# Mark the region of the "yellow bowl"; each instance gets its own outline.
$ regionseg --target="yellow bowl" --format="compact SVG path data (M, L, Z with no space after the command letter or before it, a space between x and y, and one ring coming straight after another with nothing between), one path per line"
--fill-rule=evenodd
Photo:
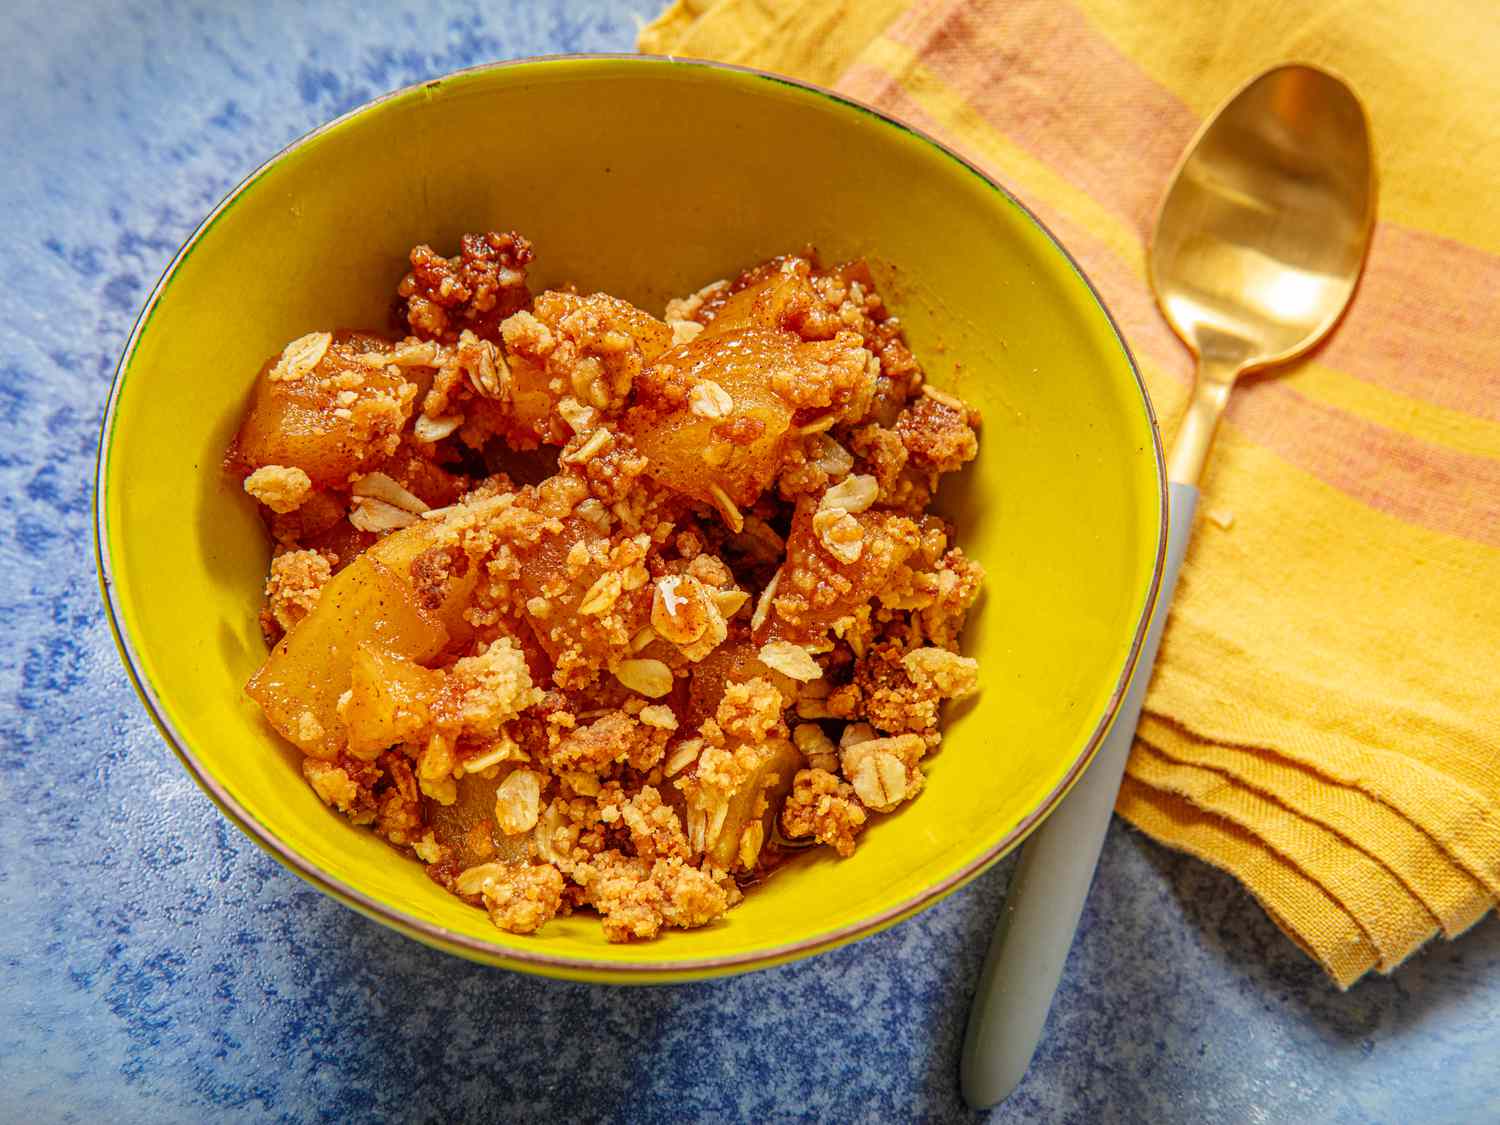
M971 166L916 131L827 92L753 71L666 59L579 56L477 68L395 93L313 132L259 169L214 210L178 255L151 296L120 363L104 420L96 491L96 540L105 598L125 664L152 716L193 777L237 824L288 867L348 905L425 943L501 966L572 978L632 982L707 977L802 957L892 924L956 889L1012 848L1052 809L1088 762L1120 699L1156 591L1165 534L1164 478L1154 416L1129 354L1095 292L1063 250L1023 206ZM218 466L261 360L289 339L320 327L382 325L410 245L454 246L461 232L495 227L522 230L538 248L534 282L605 290L651 308L747 264L812 242L828 260L870 255L933 383L955 389L984 411L980 458L941 498L989 578L965 645L981 662L983 692L952 724L920 799L871 827L853 859L807 853L713 926L634 945L607 945L594 918L557 919L535 937L504 935L376 838L325 809L241 689L266 652L255 621L269 546L252 504Z

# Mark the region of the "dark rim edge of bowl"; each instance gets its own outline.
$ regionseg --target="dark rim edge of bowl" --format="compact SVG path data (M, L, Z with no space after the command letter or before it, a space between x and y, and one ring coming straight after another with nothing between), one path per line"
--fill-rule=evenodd
M822 952L888 927L922 910L969 882L1015 848L1054 810L1093 759L1120 706L1136 666L1159 592L1166 551L1169 511L1163 450L1155 410L1131 349L1094 284L1050 228L1015 195L967 159L922 130L861 101L808 82L751 67L687 57L623 53L594 53L535 56L476 65L397 89L363 103L293 140L245 176L201 221L167 265L136 320L115 369L101 421L94 490L94 555L111 633L130 680L158 731L196 782L233 823L284 866L336 900L427 943L489 963L524 970L681 977L748 970ZM122 608L117 604L107 533L106 481L117 406L131 358L177 268L236 199L288 155L377 106L454 79L538 64L587 61L644 62L733 72L810 93L843 108L866 114L925 143L977 178L1016 208L1043 234L1081 280L1109 326L1132 374L1146 415L1156 468L1159 510L1157 548L1151 577L1124 665L1104 709L1080 754L1046 798L991 848L924 892L870 917L811 937L750 953L655 962L610 961L529 952L470 937L414 917L335 878L298 854L238 803L200 763L167 716L140 664L124 625Z

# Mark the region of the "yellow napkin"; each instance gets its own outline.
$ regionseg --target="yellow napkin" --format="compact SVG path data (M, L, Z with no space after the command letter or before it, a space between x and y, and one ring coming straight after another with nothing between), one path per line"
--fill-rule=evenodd
M1344 324L1312 358L1238 388L1206 478L1195 540L1187 559L1117 811L1147 834L1235 874L1288 935L1345 988L1372 968L1388 972L1437 932L1452 938L1484 916L1500 896L1500 212L1500 67L1500 9L1463 0L1376 0L1360 5L1152 0L679 0L640 35L641 50L751 64L827 85L900 116L968 155L1032 206L1073 252L1100 289L1137 355L1168 436L1185 402L1191 360L1155 311L1145 276L1144 240L1165 182L1201 119L1247 78L1289 59L1322 64L1349 78L1371 111L1381 175L1380 217L1365 276Z

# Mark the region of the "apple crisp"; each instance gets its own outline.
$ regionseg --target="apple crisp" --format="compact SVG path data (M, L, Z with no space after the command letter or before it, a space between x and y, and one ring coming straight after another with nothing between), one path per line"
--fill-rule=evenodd
M261 507L274 548L261 621L271 652L246 689L276 730L302 752L304 778L322 801L422 862L431 878L514 934L534 933L557 914L592 909L612 942L711 923L799 847L824 845L848 857L868 824L921 794L925 760L938 749L940 703L977 690L977 667L957 646L983 574L953 541L953 527L927 509L942 478L977 455L977 411L927 382L863 261L823 269L810 253L777 258L667 304L662 320L609 294L529 290L530 243L515 232L465 236L454 258L418 245L396 290L397 332L312 330L265 361L226 463Z

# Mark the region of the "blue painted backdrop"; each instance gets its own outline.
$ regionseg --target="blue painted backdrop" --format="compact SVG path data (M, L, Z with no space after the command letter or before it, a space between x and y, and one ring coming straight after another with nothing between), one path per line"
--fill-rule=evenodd
M335 1120L823 1118L842 1121L962 1118L954 1079L965 1005L1010 864L896 930L809 962L715 984L631 991L551 983L481 968L429 951L345 910L286 874L225 822L162 746L128 687L102 620L90 551L89 493L98 419L115 359L147 291L197 220L250 169L296 135L382 91L476 62L535 53L626 49L656 0L453 3L13 3L0 5L0 765L0 1121ZM1494 1121L1500 1108L1500 924L1492 919L1458 944L1436 946L1397 974L1337 995L1231 880L1115 826L1040 1058L1024 1086L995 1121Z

